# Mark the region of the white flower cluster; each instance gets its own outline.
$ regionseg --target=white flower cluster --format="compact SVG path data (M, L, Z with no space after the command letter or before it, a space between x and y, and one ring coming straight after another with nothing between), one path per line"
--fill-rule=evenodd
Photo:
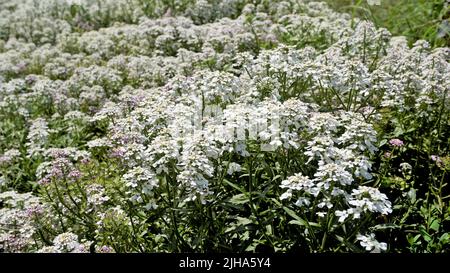
M45 119L41 118L34 119L29 129L29 132L27 137L29 149L29 153L32 157L35 153L36 154L42 153L44 149L43 148L49 136L49 131L48 124Z
M366 251L369 251L373 253L379 253L382 251L386 251L387 249L387 244L385 243L381 243L376 240L374 234L364 235L359 234L357 237L357 240L360 241L361 246L365 248Z
M374 25L331 10L325 3L300 0L249 1L241 0L150 1L128 0L58 1L8 0L0 2L0 101L1 125L8 129L11 124L24 136L7 142L0 136L0 168L21 157L30 156L44 160L34 173L42 186L54 179L77 179L83 175L76 165L91 159L115 163L128 200L148 214L157 207L155 192L162 184L177 185L184 201L200 200L205 203L214 198L214 188L222 171L231 177L245 171L245 161L261 154L272 154L283 159L289 152L298 156L283 179L281 200L291 200L302 209L315 211L319 217L334 215L342 222L372 213L391 213L391 203L378 189L362 186L362 182L372 179L370 157L376 150L376 133L372 125L382 107L401 112L416 110L425 116L443 101L450 101L450 69L448 48L430 49L426 42L420 40L410 49L405 39L392 36L386 29L377 29ZM81 251L74 233L55 238L55 246L42 250L62 252ZM91 184L87 201L93 210L110 201L106 189L98 184ZM112 214L126 219L125 212L120 208L98 216L106 222ZM364 247L371 251L385 248L364 237ZM275 170L280 167L274 163L270 168Z
M41 253L88 253L90 248L91 242L87 242L79 243L77 235L70 232L66 232L58 235L54 238L53 242L53 246L49 246L41 248L36 252Z
M364 212L375 212L386 214L391 212L391 204L385 195L380 193L377 189L358 185L357 181L371 178L370 171L371 165L368 156L375 151L375 132L370 125L362 121L362 117L354 113L341 112L341 114L333 116L327 113L315 113L311 119L309 133L316 133L307 144L304 154L308 156L310 164L317 164L317 169L308 176L300 173L290 177L282 182L281 187L287 189L280 199L289 199L297 193L296 205L308 210L318 208L310 207L311 199L316 200L320 209L316 214L322 217L327 214L329 209L339 217L339 222L344 222L351 214L355 220ZM334 209L333 203L339 204L346 203L350 208L344 211Z
M14 149L14 148L7 151L2 155L0 157L0 165L3 164L8 164L12 162L16 159L20 157L21 155L20 151L18 149Z
M123 176L123 181L124 179L125 185L131 190L127 193L133 196L129 197L133 202L138 203L143 203L144 201L140 193L142 193L146 196L152 196L152 189L158 185L158 181L155 174L150 171L139 166L132 169ZM157 205L152 202L148 202L146 206L147 208L156 207Z
M30 193L21 194L14 191L7 191L0 194L0 252L25 252L31 250L34 244L33 236L35 232L35 228L29 218L30 211L39 206L40 199L34 196Z
M338 222L344 222L350 215L355 219L359 219L362 213L371 212L375 212L383 214L381 215L386 215L392 212L391 203L387 198L385 194L380 193L378 189L364 186L360 186L356 189L353 189L351 195L346 198L347 203L352 207L344 211L336 211L335 213L339 218Z
M89 186L88 184L86 191L87 199L87 203L95 209L95 207L99 206L106 202L110 199L106 194L104 187L98 184L90 184Z

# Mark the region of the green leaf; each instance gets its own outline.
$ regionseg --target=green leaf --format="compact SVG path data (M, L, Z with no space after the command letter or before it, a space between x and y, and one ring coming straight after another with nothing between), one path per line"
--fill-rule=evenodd
M245 250L247 252L253 252L255 251L258 244L257 243L253 243L249 245Z
M287 223L292 224L303 226L307 226L320 227L320 224L313 222L309 222L305 220L300 217L292 210L286 207L283 207L283 208L287 213L289 215L295 219L296 220L291 220L291 221Z
M352 243L348 242L347 240L340 236L336 235L335 234L336 239L340 242L342 243L349 248L352 252L356 253L360 253L361 252L360 248L359 248Z
M305 226L306 224L306 222L302 220L292 220L287 223L289 224L297 225L301 226Z
M292 210L286 207L283 207L283 211L284 209L287 213L289 215L295 219L300 222L302 222L306 224L306 221L305 221L300 217Z
M430 227L430 229L437 231L439 231L440 225L439 221L436 219L434 219L431 224Z
M381 224L377 225L370 229L376 230L380 230L393 229L401 229L401 226L394 224Z
M422 216L427 217L428 211L428 209L424 206L423 205L420 209L420 212Z
M226 179L222 180L227 184L239 191L243 193L246 193L246 191L242 188L231 182Z
M410 245L413 245L417 243L416 242L420 239L421 235L419 234L413 237L411 236L413 235L409 235L408 234L407 239ZM420 240L419 242L417 244L420 244Z
M447 244L450 240L450 235L449 233L445 233L440 237L439 241L444 244Z
M231 225L230 227L226 228L224 232L225 234L233 231L238 227L235 225Z
M238 216L237 219L237 223L238 225L242 225L244 226L252 223L252 221L251 220L247 218L241 217Z
M413 236L408 235L407 239L408 239L409 244L412 245L416 244L416 243L420 245L420 241L419 240L421 235L419 234L417 234L417 235L413 237ZM416 242L419 241L418 243Z
M249 198L246 194L242 193L240 194L235 195L229 199L229 201L230 203L239 205L244 204L248 202L249 202Z
M274 235L273 234L272 226L270 225L266 225L266 234L270 235Z
M77 5L71 5L70 8L70 12L72 17L75 17L76 13L77 15L78 8L77 10Z
M424 239L425 241L430 242L432 239L431 235L429 234L423 226L422 225L419 229L420 233Z
M302 226L307 226L320 227L320 224L313 222L309 222L307 223L306 221L302 220L298 221L300 220L292 220L287 223L290 224Z
M403 136L404 130L400 127L396 127L393 133L393 136L396 137L400 137L402 134Z
M276 176L272 178L272 182L277 180L278 179L282 178L282 176L280 175L276 175Z
M278 206L282 206L281 202L279 202L279 200L275 198L271 198L272 201Z

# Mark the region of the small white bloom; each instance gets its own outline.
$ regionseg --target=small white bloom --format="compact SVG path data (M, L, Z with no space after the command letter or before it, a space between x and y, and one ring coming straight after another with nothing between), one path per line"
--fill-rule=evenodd
M368 4L372 6L373 5L381 5L381 0L367 0Z
M338 221L342 223L347 219L349 215L348 211L337 211L336 210L335 215L339 217Z
M362 234L357 235L357 240L360 241L361 246L365 248L366 251L369 251L373 253L379 253L382 251L386 251L387 249L387 244L382 242L378 242L375 238L375 234L371 233L373 234L365 235L360 235Z

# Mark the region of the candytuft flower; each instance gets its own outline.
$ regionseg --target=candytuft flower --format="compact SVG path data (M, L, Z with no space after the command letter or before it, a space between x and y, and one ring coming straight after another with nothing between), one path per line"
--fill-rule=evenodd
M378 242L375 238L375 234L371 233L373 234L365 235L360 235L362 234L357 235L357 240L360 241L361 246L365 248L366 251L369 251L373 253L379 253L387 250L387 244L382 242Z
M390 141L389 139L389 144L395 147L400 147L404 145L404 142L402 140L398 139L391 139Z
M367 0L368 5L372 6L373 5L381 5L381 0Z

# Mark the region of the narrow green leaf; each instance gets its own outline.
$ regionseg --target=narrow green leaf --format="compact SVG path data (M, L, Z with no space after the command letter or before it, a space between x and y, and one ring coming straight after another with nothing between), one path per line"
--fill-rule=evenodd
M302 220L292 220L287 223L289 224L297 225L301 226L305 226L306 224L306 222Z
M248 201L249 203L249 198L246 194L243 193L235 195L229 199L229 202L233 204L238 204L238 205L247 203Z
M300 217L292 210L286 207L283 207L283 211L284 209L287 213L289 215L298 221L306 223L306 221L305 221Z
M423 226L422 225L419 229L420 233L424 239L425 241L430 242L432 239L431 235L429 234Z
M243 193L246 193L246 191L242 188L231 182L226 179L223 180L223 181L232 187L239 191Z
M303 225L306 226L320 227L320 224L313 222L308 222L300 217L292 210L286 207L283 207L283 208L288 214L289 215L295 219L295 220L290 221L289 224Z

